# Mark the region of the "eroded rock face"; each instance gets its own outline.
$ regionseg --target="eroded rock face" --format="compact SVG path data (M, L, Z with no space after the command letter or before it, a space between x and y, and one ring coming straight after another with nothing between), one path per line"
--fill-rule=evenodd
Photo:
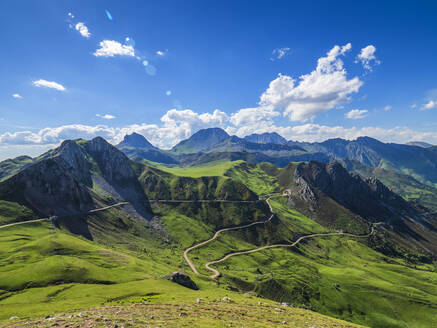
M69 172L54 159L47 159L33 165L15 175L0 185L0 193L3 199L8 199L29 205L44 215L61 215L85 212L93 208L93 200L87 188L83 185Z
M127 156L99 136L89 141L83 140L68 140L63 142L61 146L44 154L32 163L10 178L0 183L0 197L5 200L16 201L27 206L45 215L66 215L83 213L95 207L94 200L101 201L94 196L98 186L98 192L110 197L115 201L125 201L130 202L136 213L143 218L149 218L151 211L147 198L142 188Z
M300 190L301 197L307 200L313 200L313 190L317 189L352 211L368 219L387 219L387 220L405 215L414 215L414 210L410 204L389 189L378 180L374 178L363 179L360 175L350 173L340 164L336 162L326 164L317 162L301 163L297 166L295 174L295 181L301 187Z
M191 279L187 274L179 272L173 272L170 277L170 279L171 281L183 286L194 290L198 290L199 289L197 285Z
M102 174L108 181L121 183L131 179L136 179L135 174L126 155L100 137L96 137L90 141L86 142L84 146L87 152L93 157L100 169Z
M90 172L91 168L90 164L87 160L85 151L75 141L71 140L65 140L57 150L56 148L56 153L52 156L57 162L68 170L76 177L79 181L88 186L92 186L92 180Z

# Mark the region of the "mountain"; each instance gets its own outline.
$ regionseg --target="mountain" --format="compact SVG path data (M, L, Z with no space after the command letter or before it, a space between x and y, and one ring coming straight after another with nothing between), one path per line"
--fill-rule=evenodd
M129 147L147 149L159 149L155 147L144 137L144 136L134 132L134 133L125 136L123 140L117 146L117 148Z
M299 210L325 225L333 225L339 228L358 229L369 223L383 222L392 239L393 243L401 245L404 249L417 248L437 254L437 217L434 213L429 217L430 210L413 202L408 202L388 188L378 180L372 177L364 178L357 174L349 173L339 162L321 163L312 161L307 163L291 164L281 172L293 175L292 182L283 184L289 190L290 200Z
M206 129L202 129L195 133L189 138L180 142L172 148L172 152L177 153L194 153L204 151L208 151L212 149L215 145L219 144L224 141L230 137L223 129L219 128L210 128Z
M275 143L261 143L251 142L245 139L234 136L230 136L223 130L218 127L200 130L187 139L182 141L178 144L170 151L161 150L153 146L142 136L137 134L128 136L116 147L133 160L140 162L145 160L165 164L172 164L188 166L191 165L197 165L211 161L224 160L231 158L234 160L247 160L256 163L263 161L268 161L279 166L286 166L290 161L313 160L328 161L329 157L321 153L311 153L296 145L290 145L279 142L281 138L278 134L265 134L265 136L279 141Z
M128 157L101 137L97 137L89 141L81 140L66 140L59 147L44 154L30 164L23 167L16 173L0 182L0 199L15 202L43 215L62 215L82 213L107 202L128 201L132 204L135 214L144 217L149 217L150 209L145 195L139 183Z
M287 144L287 140L275 132L270 133L266 132L267 133L257 134L252 134L245 137L243 138L246 140L250 142L257 143L262 143L283 144Z
M177 164L178 162L175 158L166 152L154 146L142 135L135 133L125 136L122 142L115 146L124 153L130 158L136 161L140 162L146 160L159 163L170 164Z
M241 161L223 164L223 160L245 155L252 161L277 160L286 156L306 156L316 154L288 145L252 143L244 139L229 137L215 145L247 148L252 151L209 151L177 155L179 160L203 159L208 166L174 167L153 166L131 160L118 149L101 138L65 141L58 147L34 159L24 158L4 166L9 172L0 183L0 223L5 224L56 214L60 217L52 223L45 221L0 227L0 320L7 319L6 325L28 326L27 317L49 315L58 318L57 312L80 309L82 318L95 315L94 305L124 312L133 310L136 303L140 312L151 304L176 304L178 318L189 317L195 303L204 309L253 304L253 313L269 304L281 314L297 310L303 326L327 324L314 321L303 308L372 327L434 326L436 322L434 305L437 301L435 262L437 251L437 219L433 213L416 202L405 200L373 177L363 177L351 171L358 171L359 165L305 161L288 163L281 168L266 162L255 164ZM192 291L165 279L174 272L186 272L200 289ZM219 283L202 276L210 276L206 263L246 249L252 251L212 265L220 272ZM183 256L187 249L211 239L220 228L234 228L190 252L188 257L201 275L196 275ZM125 200L131 205L90 213L85 212ZM45 306L48 297L34 298L36 293L50 296L50 307ZM223 155L222 162L212 165L211 161ZM185 313L181 309L181 303L189 305ZM139 138L133 145L145 145ZM282 323L270 320L267 325ZM283 302L299 307L287 307ZM23 318L14 322L11 317ZM268 205L264 200L270 194Z
M433 147L433 145L426 142L417 141L414 141L406 143L406 145L422 147L423 148L428 148Z
M388 143L384 143L369 137L360 137L353 141L337 138L315 143L291 141L284 142L285 139L276 133L253 134L244 138L229 135L219 127L200 130L187 139L180 142L170 151L164 151L152 146L144 137L137 135L128 136L117 147L135 161L141 161L145 160L159 163L185 166L205 164L212 161L225 160L243 160L255 163L266 161L282 167L293 161L307 161L314 160L322 162L328 162L334 160L344 160L355 161L369 167L385 169L410 176L422 184L426 184L432 187L437 185L437 147L430 147L426 148L417 146Z
M12 175L19 171L21 168L32 163L33 161L32 157L26 156L20 156L13 159L8 159L4 161L0 162L0 181L7 177Z
M229 151L234 151L261 152L268 155L266 152L276 153L279 152L291 152L295 151L306 152L303 148L293 145L288 145L281 143L262 143L249 141L245 138L240 138L236 136L230 136L223 130L219 128L210 128L201 130L192 135L189 139L182 141L172 149L172 152L188 154L191 153L206 152ZM272 136L268 136L265 138L274 138L275 135L280 138L280 136L276 134L272 134Z
M431 209L437 210L437 188L430 186L419 181L407 174L400 173L396 171L377 167L377 168L367 166L357 161L349 160L341 160L342 165L350 172L355 172L367 178L373 177L379 180L393 191L401 196L406 200L415 201Z
M344 159L357 161L367 166L383 168L392 170L409 175L421 182L432 185L437 185L437 147L425 148L421 147L390 143L384 143L369 137L360 137L351 141L338 138L336 139L331 139L318 143L307 143L291 142L291 144L300 146L309 152L321 152L333 159Z

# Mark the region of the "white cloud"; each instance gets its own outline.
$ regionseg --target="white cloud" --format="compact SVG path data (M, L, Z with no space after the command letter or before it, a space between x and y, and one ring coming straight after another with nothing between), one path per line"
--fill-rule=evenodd
M94 52L94 56L99 57L105 57L124 56L135 57L135 51L133 47L132 46L124 45L116 41L112 40L104 40L99 43L100 48L98 49Z
M166 50L162 51L160 50L156 51L156 54L159 56L163 56L167 54L168 50L167 48Z
M53 128L44 128L37 132L28 131L8 132L0 135L0 144L25 145L36 145L57 144L64 140L69 139L85 138L88 139L99 135L110 140L115 136L116 129L101 125L95 126L90 126L78 124L71 125L67 125Z
M272 58L271 56L270 60L273 61L277 59L280 59L287 55L290 51L291 49L287 47L283 47L285 48L278 48L274 49L272 53Z
M412 104L410 107L413 109L417 107L417 104Z
M275 80L271 81L268 88L260 97L260 105L263 107L270 107L284 110L284 116L288 116L293 121L305 121L314 119L317 114L328 111L336 107L349 101L352 93L358 92L363 83L357 76L351 79L347 79L347 72L343 66L343 62L339 57L345 55L351 48L351 44L349 43L344 46L336 46L329 51L326 56L319 58L316 69L308 74L300 76L298 81L289 76L280 74Z
M12 93L12 97L18 99L22 99L23 97L19 94L18 93L14 93L13 95Z
M70 11L68 14L69 17L74 18L75 17Z
M85 25L84 23L80 22L75 25L75 28L83 37L88 38L91 36L91 35L88 29Z
M369 45L364 48L362 48L360 53L357 55L356 59L356 63L360 62L363 66L366 69L371 71L372 69L372 65L376 65L380 64L380 61L376 59L375 53L376 51L376 47L372 45Z
M96 116L100 118L110 120L110 119L114 119L117 117L109 114L100 115L102 114L96 114Z
M430 100L430 101L422 106L422 109L432 109L436 107L437 107L437 101Z
M361 119L366 117L368 112L368 110L364 110L354 109L345 114L345 117L351 119Z
M53 81L49 81L41 79L39 80L33 81L32 84L37 87L43 87L55 89L59 91L65 91L66 89L64 86L58 83Z
M242 137L252 133L277 132L289 140L314 142L323 141L329 138L342 138L352 140L360 136L369 136L387 142L405 143L412 140L429 142L437 145L437 132L421 132L405 127L398 127L386 129L377 127L347 128L340 126L327 126L315 124L305 124L294 126L278 126L269 123L254 125L233 125L226 114L217 110L212 113L199 114L190 110L177 111L171 109L162 119L163 125L149 124L136 124L123 127L109 127L105 125L90 126L77 124L73 125L68 125L52 128L45 128L37 132L23 131L11 133L7 132L0 135L0 144L4 146L11 145L26 145L33 146L56 145L64 140L81 138L90 139L100 135L114 144L120 142L125 135L134 132L142 134L153 144L162 148L169 148L203 128L221 126L231 133ZM189 114L187 119L180 118Z
M229 121L230 124L227 128L228 133L236 133L237 131L241 134L251 134L251 131L261 129L268 126L272 126L274 123L273 119L278 116L280 116L279 112L275 111L271 108L263 107L256 107L254 108L247 108L241 109L235 113L230 116Z
M386 105L384 108L385 111L390 111L392 108L392 106L390 105Z

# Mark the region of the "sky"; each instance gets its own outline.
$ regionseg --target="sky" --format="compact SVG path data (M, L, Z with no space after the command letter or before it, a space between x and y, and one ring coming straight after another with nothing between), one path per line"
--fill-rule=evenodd
M0 57L0 160L25 154L35 156L67 139L102 137L116 145L127 133L141 133L154 145L167 149L202 128L221 127L231 134L243 136L253 133L278 132L289 140L318 141L337 137L351 139L366 135L387 142L425 141L437 145L437 43L435 38L437 1L264 1L248 0L122 1L4 0L0 2L0 39L3 45Z

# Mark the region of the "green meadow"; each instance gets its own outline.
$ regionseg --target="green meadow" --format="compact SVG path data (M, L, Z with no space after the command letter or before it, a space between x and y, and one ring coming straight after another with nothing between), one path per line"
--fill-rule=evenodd
M253 217L240 217L245 213L255 213L242 208L251 204L207 204L195 205L153 203L152 207L155 215L154 227L132 218L116 208L82 218L68 218L81 223L86 233L71 233L66 228L71 221L65 221L55 228L46 221L0 229L0 318L6 325L14 323L8 319L17 316L17 327L24 322L44 324L39 318L49 315L65 316L75 312L108 314L105 309L129 305L158 307L155 311L170 314L175 304L191 312L192 318L175 321L175 326L201 327L200 323L215 327L219 319L230 324L239 324L242 320L230 316L228 311L247 311L248 322L261 323L250 311L265 311L273 314L281 301L293 304L296 308L287 308L282 321L267 321L257 326L270 327L283 321L294 320L296 327L309 327L305 322L323 327L342 326L341 321L319 315L311 311L371 327L432 327L437 325L437 273L434 264L409 263L405 258L390 257L371 249L371 239L342 236L331 236L308 239L293 248L270 249L248 255L235 256L215 267L222 273L219 284L207 277L212 274L203 267L209 261L221 258L230 252L251 249L264 245L279 243L290 243L302 234L333 231L291 207L283 197L270 200L276 214L271 222L246 229L223 233L214 242L190 252L189 256L201 274L197 277L182 259L183 251L188 247L211 237L216 229L217 222L205 219L205 215L216 213L235 223L253 222ZM234 162L205 167L180 169L178 175L196 177L209 173L242 183L259 195L280 191L281 181L274 177L279 173L273 166L263 164L256 165ZM186 271L199 287L200 291L194 291L170 282L165 276L177 270ZM16 205L3 202L2 223L17 221L31 214ZM212 312L202 313L196 298L203 298ZM227 303L220 301L224 297L232 297L234 307L230 310ZM265 220L267 212L260 210L258 220ZM267 304L262 310L257 308L259 302ZM301 323L299 312L307 319ZM383 237L377 228L376 237ZM145 318L150 324L156 319Z

